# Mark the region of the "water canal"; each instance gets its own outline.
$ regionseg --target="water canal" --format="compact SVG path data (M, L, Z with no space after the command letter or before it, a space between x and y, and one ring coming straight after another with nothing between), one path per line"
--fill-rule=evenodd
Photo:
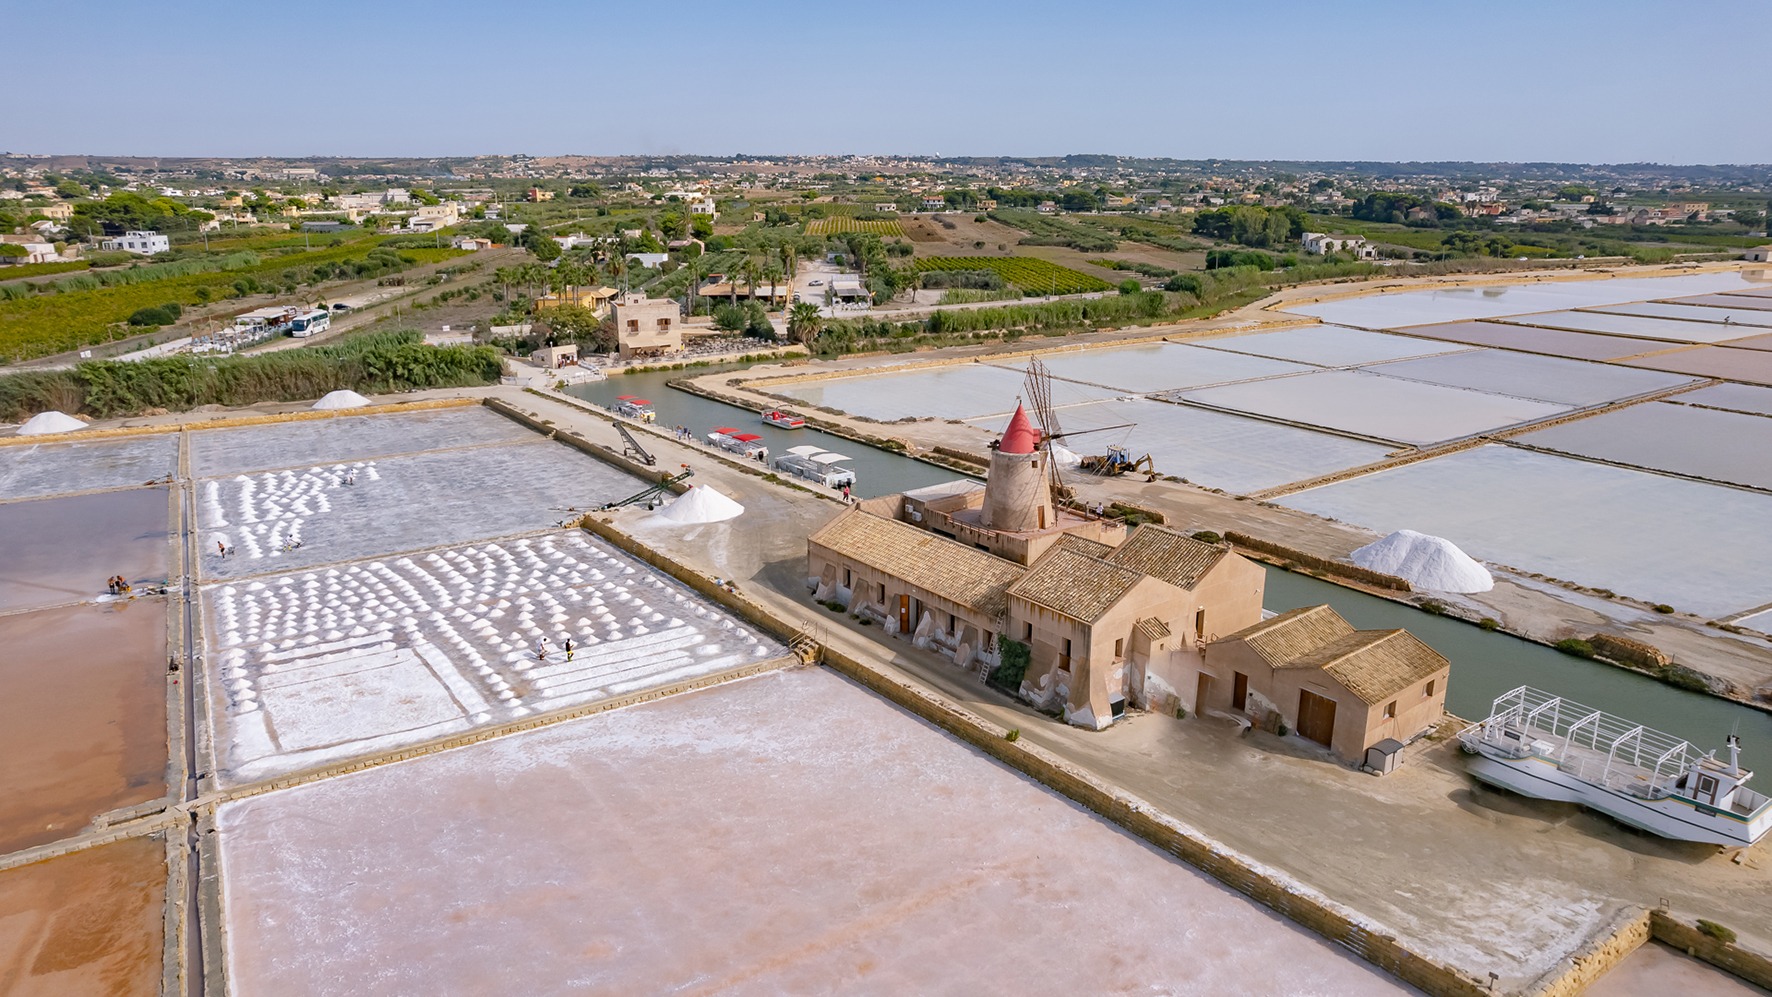
M1452 661L1447 709L1470 720L1486 716L1493 698L1521 684L1531 685L1686 739L1702 750L1720 749L1727 733L1741 734L1744 760L1753 769L1772 772L1772 715L1710 696L1678 689L1617 667L1579 659L1503 633L1492 632L1303 575L1269 567L1265 607L1276 612L1326 602L1359 628L1405 627ZM611 405L619 395L638 395L651 400L661 426L687 425L699 436L718 426L735 426L762 435L775 455L794 445L813 444L852 456L858 475L857 494L870 498L954 479L957 473L816 430L782 430L762 425L755 412L671 388L667 382L686 375L679 370L624 375L567 389L574 396L599 405Z
M566 393L604 407L612 406L620 395L637 395L651 401L659 427L686 426L702 441L715 428L728 426L762 436L773 458L793 446L814 445L852 457L848 463L858 473L854 493L866 499L957 479L962 474L814 429L784 430L761 423L759 413L669 387L669 380L744 368L734 367L698 368L692 371L661 371L624 374L568 388Z

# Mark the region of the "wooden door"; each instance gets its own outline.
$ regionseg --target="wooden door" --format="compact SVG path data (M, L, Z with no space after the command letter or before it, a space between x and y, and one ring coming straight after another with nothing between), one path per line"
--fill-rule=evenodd
M1232 709L1241 712L1247 710L1248 686L1248 677L1240 672L1233 672Z
M1198 676L1195 705L1195 714L1204 714L1209 707L1210 701L1210 694L1213 677L1209 674L1201 672Z
M1306 690L1301 690L1298 713L1298 732L1301 736L1327 747L1331 746L1337 704L1332 700Z
M910 597L906 594L901 594L899 598L899 633L911 633L910 618Z

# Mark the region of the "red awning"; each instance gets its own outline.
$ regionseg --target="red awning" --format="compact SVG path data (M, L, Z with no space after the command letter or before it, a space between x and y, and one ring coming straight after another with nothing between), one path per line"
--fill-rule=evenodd
M761 435L755 434L738 434L732 438L741 442L749 442L762 439Z
M622 396L618 396L618 401L627 401L635 398L637 396L629 395L624 395Z
M732 427L716 427L713 431L714 433L725 434L733 434L737 432L736 428Z
M649 400L632 396L627 396L624 400L633 405L638 406L644 406L650 404Z

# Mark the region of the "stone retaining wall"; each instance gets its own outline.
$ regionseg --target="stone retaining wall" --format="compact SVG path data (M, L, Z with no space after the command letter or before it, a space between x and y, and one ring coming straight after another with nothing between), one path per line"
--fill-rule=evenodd
M447 398L383 404L349 409L325 410L308 410L247 416L236 416L145 426L122 426L37 436L15 436L0 438L0 446L27 445L102 440L192 430L230 428L343 417L421 411L479 405L479 400L471 398Z
M1702 933L1695 925L1676 918L1666 910L1650 911L1651 930L1654 938L1763 988L1772 989L1772 961L1767 955L1744 947L1738 942L1725 942Z

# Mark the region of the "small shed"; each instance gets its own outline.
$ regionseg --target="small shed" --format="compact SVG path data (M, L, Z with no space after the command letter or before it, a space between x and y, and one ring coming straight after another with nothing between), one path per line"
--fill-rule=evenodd
M579 353L577 344L564 344L566 345L540 347L532 355L532 359L535 364L546 369L557 369L578 364L579 360Z

